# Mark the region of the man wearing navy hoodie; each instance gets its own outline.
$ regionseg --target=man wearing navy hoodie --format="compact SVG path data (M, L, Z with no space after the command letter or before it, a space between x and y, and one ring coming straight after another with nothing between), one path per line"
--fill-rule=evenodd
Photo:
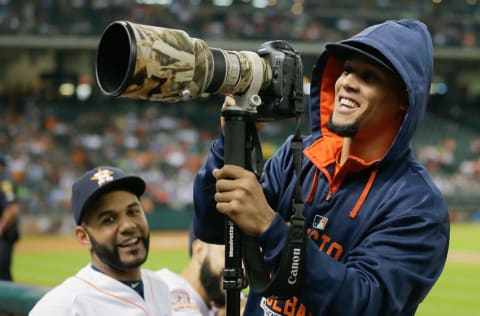
M306 247L306 265L300 272L305 279L297 295L287 300L264 297L251 290L244 315L413 315L442 272L447 256L449 240L449 218L446 202L425 169L412 154L411 140L426 110L433 69L433 53L431 37L424 23L411 19L395 21L391 20L367 28L351 38L327 45L313 69L310 97L311 134L303 138L303 156L301 177L304 205L303 214L308 237ZM287 238L296 178L294 173L291 143L288 139L274 156L266 162L263 179L259 182L251 171L235 165L223 165L224 141L222 137L212 143L208 159L197 175L194 194L195 208L194 221L195 235L208 242L223 243L224 214L234 221L243 233L254 237L263 251L266 270L275 271ZM216 193L211 193L204 188L216 187Z

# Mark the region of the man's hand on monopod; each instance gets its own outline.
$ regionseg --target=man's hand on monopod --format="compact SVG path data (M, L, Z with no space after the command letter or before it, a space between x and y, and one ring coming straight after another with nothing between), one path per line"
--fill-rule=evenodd
M216 192L215 197L217 210L226 215L233 221L234 221L243 232L250 235L256 236L267 230L275 218L275 214L269 205L265 197L263 190L254 173L239 166L231 165L226 165L222 168L213 170L213 175L216 179Z

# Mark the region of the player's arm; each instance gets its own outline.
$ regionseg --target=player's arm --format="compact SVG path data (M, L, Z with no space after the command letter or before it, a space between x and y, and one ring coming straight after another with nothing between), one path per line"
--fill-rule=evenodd
M206 163L200 169L195 176L193 193L194 205L193 225L195 235L200 239L206 242L220 244L224 244L224 215L216 211L216 203L214 199L216 181L212 174L213 170L222 167L224 163L223 154L224 148L223 135L218 139L213 141L210 147L210 151Z

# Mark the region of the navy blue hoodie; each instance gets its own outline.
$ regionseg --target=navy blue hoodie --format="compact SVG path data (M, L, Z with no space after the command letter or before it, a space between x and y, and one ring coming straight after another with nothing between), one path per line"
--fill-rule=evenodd
M245 315L413 315L418 307L440 275L446 260L449 241L449 218L446 202L423 166L417 161L412 152L411 139L424 114L428 99L433 67L432 41L426 26L417 20L388 21L368 28L351 38L338 43L362 43L378 50L391 64L402 79L407 89L409 105L402 124L392 144L382 159L367 163L356 157L351 157L339 168L335 168L342 144L342 138L326 130L326 124L333 110L334 84L343 69L343 62L325 52L320 56L313 70L309 105L312 129L312 133L303 139L304 155L302 166L305 223L308 230L307 258L304 284L297 296L287 301L264 298L250 290ZM271 226L258 237L268 268L273 270L277 264L286 239L295 179L290 143L289 139L265 165L265 176L262 182L267 201L278 214ZM212 170L223 166L223 138L212 143L208 159L196 177L194 191L195 212L194 217L195 235L208 242L223 243L224 234L223 227L224 216L215 211L214 195L205 193L205 188L213 185L215 181L211 174Z

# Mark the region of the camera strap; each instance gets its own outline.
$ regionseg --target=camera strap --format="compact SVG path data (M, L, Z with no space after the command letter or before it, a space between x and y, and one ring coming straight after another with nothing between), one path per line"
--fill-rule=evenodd
M285 246L280 256L280 261L276 271L269 273L266 269L262 251L253 237L242 234L242 242L244 262L247 273L248 280L251 290L265 297L274 297L280 299L288 299L298 294L303 283L304 277L303 269L306 261L306 240L307 238L303 214L303 197L301 185L302 149L302 142L297 119L297 128L294 136L292 137L291 144L296 180L294 196L292 200L292 207L291 224Z

